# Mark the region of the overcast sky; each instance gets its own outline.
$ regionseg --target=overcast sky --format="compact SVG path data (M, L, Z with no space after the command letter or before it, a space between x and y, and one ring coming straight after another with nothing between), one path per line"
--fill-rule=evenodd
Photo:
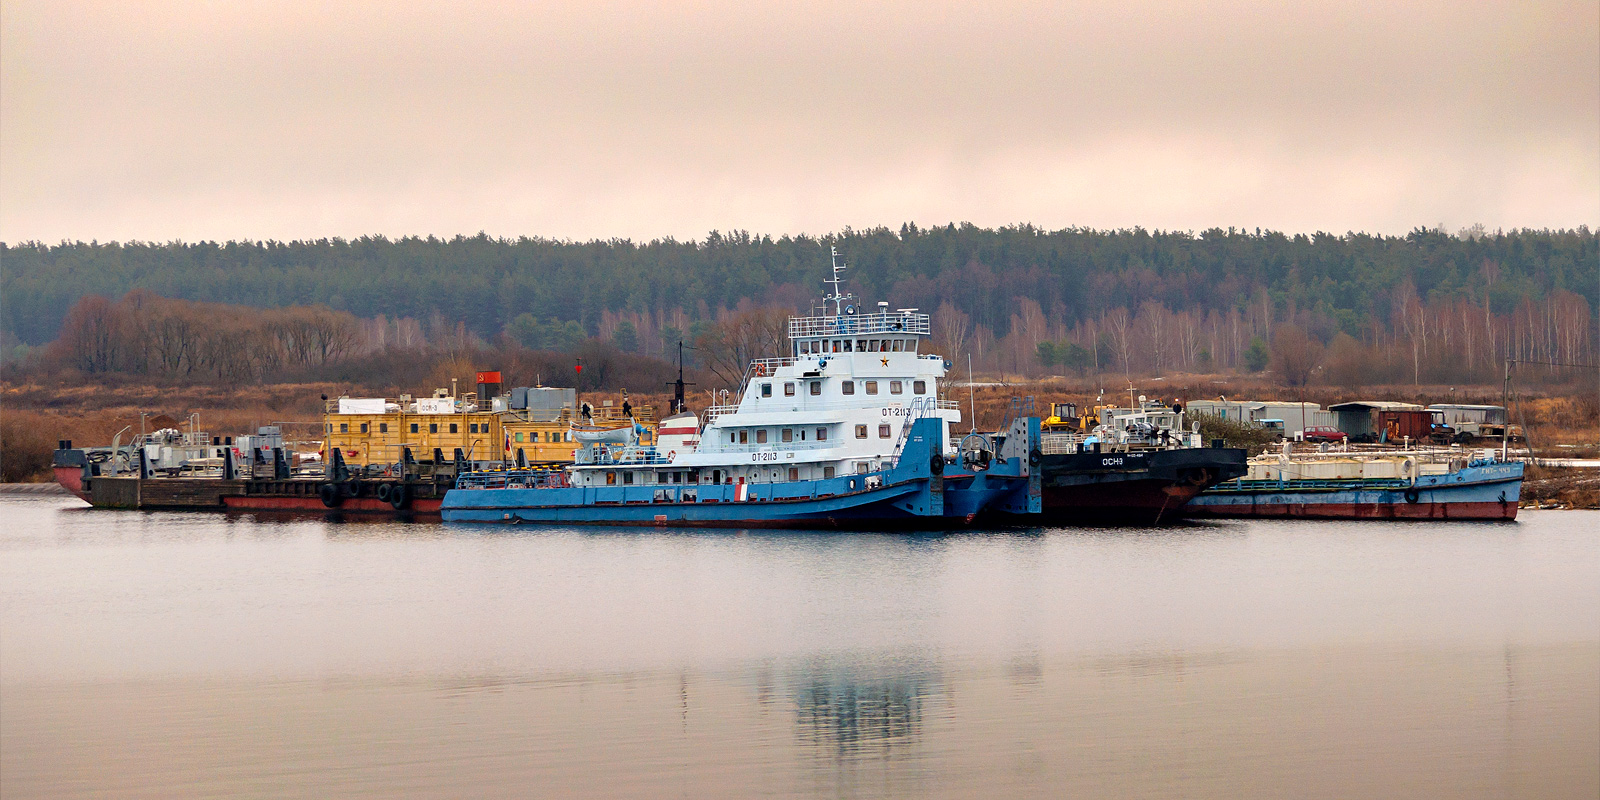
M450 2L444 3L2 1L0 24L0 240L189 240L476 234L570 238L699 238L712 229L784 234L918 222L1183 229L1227 227L1403 233L1416 226L1565 227L1600 224L1600 2L1058 3L825 2L763 3Z

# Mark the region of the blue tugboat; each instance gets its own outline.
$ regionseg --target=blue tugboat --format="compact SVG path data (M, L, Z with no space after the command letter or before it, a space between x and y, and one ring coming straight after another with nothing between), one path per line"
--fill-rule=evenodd
M628 430L574 436L581 443L572 466L557 470L488 471L463 474L440 507L444 521L735 527L943 527L970 523L987 513L1027 514L1039 512L1039 419L1017 419L1004 433L953 440L950 428L961 420L958 404L938 397L938 383L950 365L942 357L920 351L931 327L929 315L879 302L876 313L861 313L856 296L840 291L842 265L834 253L832 287L818 315L789 319L790 355L751 362L734 403L710 406L702 419L684 409L660 422L655 445L645 446Z

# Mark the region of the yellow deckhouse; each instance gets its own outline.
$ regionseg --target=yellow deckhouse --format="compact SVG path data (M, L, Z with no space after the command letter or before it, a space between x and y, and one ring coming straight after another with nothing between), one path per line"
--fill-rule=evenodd
M342 398L326 400L324 414L325 448L337 448L350 466L391 465L403 460L403 448L409 447L415 460L429 461L437 448L444 460L453 459L458 448L467 460L481 462L546 463L572 462L576 446L570 430L576 425L609 428L629 424L629 415L608 401L591 410L590 419L583 419L574 388L515 387L506 396L499 393L499 372L479 373L479 391L459 394L440 388L429 398ZM632 420L645 427L652 439L655 423L652 408L632 409ZM331 449L324 452L331 460Z

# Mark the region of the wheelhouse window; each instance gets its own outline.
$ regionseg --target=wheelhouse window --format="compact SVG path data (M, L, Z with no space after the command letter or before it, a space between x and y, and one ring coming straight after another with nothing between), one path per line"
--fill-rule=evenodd
M881 423L878 428L878 438L889 438L891 427L888 423Z
M901 352L902 350L903 340L897 339L892 340L892 348L893 352Z
M871 340L869 350L871 352L878 352L880 348L878 340Z
M781 441L786 443L793 441L793 429L786 428L781 430Z
M379 433L388 433L388 427L387 423L379 423Z
M742 429L738 431L739 443L742 444L747 444L749 440L748 435L748 430Z
M471 423L469 426L469 432L474 433L479 433L479 427L478 423Z
M903 394L903 381L895 380L890 382L890 394L895 395Z
M852 346L853 342L850 340L843 340L843 348L844 352L853 352Z
M812 396L821 396L821 381L812 381L809 385L809 394Z
M818 427L816 430L816 441L823 441L827 440L827 427Z
M847 380L842 382L842 386L841 387L843 395L855 395L855 385L854 381Z
M341 433L349 433L349 427L348 423L340 423L339 429Z
M772 383L761 383L761 397L772 397Z
M796 388L794 382L786 382L784 385L784 395L787 397L793 397L796 393Z
M926 393L926 380L917 380L913 382L913 393L917 395L921 395Z
M410 423L410 433L419 433L419 423Z
M868 438L867 425L863 424L859 424L855 426L855 437L858 439L864 439Z
M360 423L360 432L365 433L369 432L369 427L368 423Z
M429 423L429 433L437 434L439 432L438 427L438 423Z
M514 434L514 441L519 443L524 441L524 433L519 432L519 433Z
M758 429L756 432L756 442L759 444L765 444L768 438L766 429Z
M449 433L459 433L458 423L450 423L449 428Z
M865 393L868 395L874 395L878 394L878 382L874 380L869 380L864 382Z

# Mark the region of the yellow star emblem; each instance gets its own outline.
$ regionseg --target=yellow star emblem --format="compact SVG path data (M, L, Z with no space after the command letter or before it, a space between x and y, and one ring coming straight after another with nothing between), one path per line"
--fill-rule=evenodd
M882 366L886 367L889 366L889 358L883 358L879 360L881 360Z

